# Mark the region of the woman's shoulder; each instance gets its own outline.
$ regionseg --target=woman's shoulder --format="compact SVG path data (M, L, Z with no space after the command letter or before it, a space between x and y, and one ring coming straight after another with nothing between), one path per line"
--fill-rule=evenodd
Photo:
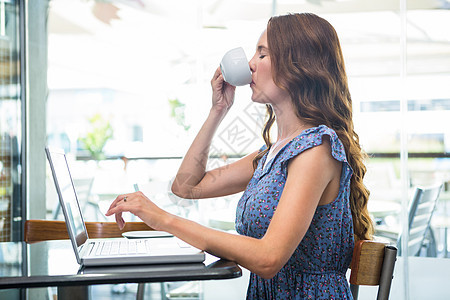
M332 129L324 125L319 125L319 126L310 128L305 130L296 137L288 144L283 152L282 156L282 160L287 160L303 152L308 149L324 144L324 136L327 136L330 144L332 154L334 158L340 161L347 161L344 148L335 131Z

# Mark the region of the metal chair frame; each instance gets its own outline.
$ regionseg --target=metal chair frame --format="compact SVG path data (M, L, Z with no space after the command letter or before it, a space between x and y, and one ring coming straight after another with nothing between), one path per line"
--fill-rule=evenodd
M358 299L359 286L362 285L378 286L377 300L385 300L389 299L390 291L397 254L397 248L383 243L366 240L358 240L355 244L351 265L350 287L354 300Z

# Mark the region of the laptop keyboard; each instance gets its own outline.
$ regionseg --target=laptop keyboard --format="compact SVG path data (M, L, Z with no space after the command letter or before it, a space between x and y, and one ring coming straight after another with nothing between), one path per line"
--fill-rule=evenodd
M134 240L100 241L95 242L91 253L92 253L96 256L121 255L125 255L142 254L148 253L150 248L148 240L140 239Z

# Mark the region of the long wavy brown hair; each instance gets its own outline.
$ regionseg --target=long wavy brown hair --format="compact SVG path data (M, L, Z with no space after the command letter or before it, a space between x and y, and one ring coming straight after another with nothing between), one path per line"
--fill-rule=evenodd
M269 20L267 30L268 45L272 68L274 82L289 93L295 106L298 117L307 123L318 126L323 124L334 130L344 146L348 162L353 170L350 186L350 202L355 236L359 239L372 239L373 225L367 207L369 192L363 183L363 179L366 172L364 162L366 155L360 146L358 136L354 129L352 117L352 101L348 86L344 62L339 40L336 32L330 23L314 14L304 13L302 14L292 14L274 17ZM270 130L275 120L275 116L270 105L267 105L267 120L263 129L263 137L267 146L266 151L261 153L254 159L255 164L271 146L270 135Z

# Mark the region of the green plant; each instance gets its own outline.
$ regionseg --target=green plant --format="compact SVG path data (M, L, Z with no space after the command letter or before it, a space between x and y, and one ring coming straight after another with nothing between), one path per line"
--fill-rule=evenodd
M168 99L170 107L170 114L171 118L175 119L177 125L182 126L185 131L187 131L190 129L190 125L187 125L185 119L185 112L184 114L185 108L185 104L181 102L176 98L174 99Z
M88 119L91 126L91 131L88 132L85 137L80 138L80 140L86 150L89 152L93 159L97 160L101 160L105 158L104 154L103 149L108 140L113 137L113 130L109 121L104 119L100 114L96 114Z

